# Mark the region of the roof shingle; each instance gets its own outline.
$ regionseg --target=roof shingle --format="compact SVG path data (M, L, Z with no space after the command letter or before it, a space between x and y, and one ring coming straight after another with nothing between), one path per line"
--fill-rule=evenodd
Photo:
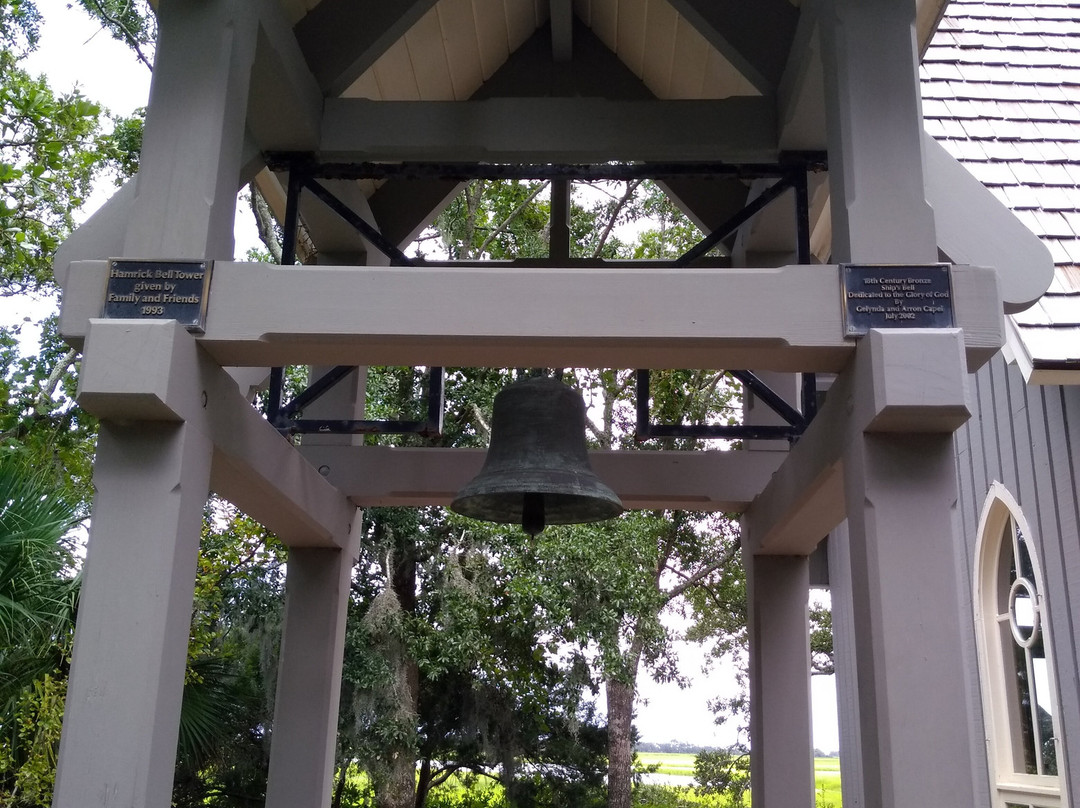
M951 0L922 61L923 114L927 131L1006 204L1049 247L1057 268L1051 289L1033 308L1012 317L1032 358L1054 361L1080 358L1080 3L1064 0Z

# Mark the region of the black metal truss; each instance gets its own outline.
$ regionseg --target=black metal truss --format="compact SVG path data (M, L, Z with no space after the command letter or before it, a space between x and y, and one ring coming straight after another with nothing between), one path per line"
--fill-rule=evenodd
M437 178L464 181L476 179L566 179L587 181L702 176L728 176L743 179L777 178L772 185L687 252L672 261L648 263L676 268L696 263L751 218L790 189L795 195L798 262L811 263L807 174L827 170L827 156L821 152L785 152L776 163L735 164L690 162L678 163L527 164L465 163L321 163L310 153L274 153L267 155L267 167L289 174L281 265L295 264L300 192L308 190L398 266L410 266L416 263L317 180L338 179ZM267 407L268 420L284 434L419 434L433 437L441 433L444 399L443 368L431 368L425 421L331 420L301 419L302 410L346 376L353 368L339 365L286 405L282 404L283 368L272 369ZM795 410L753 373L742 370L729 372L786 421L786 425L669 425L652 423L649 410L649 371L638 370L636 438L745 439L781 439L795 442L817 412L817 387L814 373L802 374L801 411Z
M310 434L373 434L378 435L415 434L427 437L438 437L442 431L444 407L444 369L440 367L429 367L426 417L422 420L385 420L307 419L302 417L303 409L323 395L357 368L343 365L331 369L287 404L282 405L283 369L272 368L267 413L268 421L284 435Z
M276 172L300 173L314 179L442 179L463 181L478 179L564 179L584 181L647 179L729 176L744 179L752 179L785 176L794 169L810 172L827 171L827 155L819 151L782 151L776 163L733 163L692 161L680 162L622 162L590 163L491 163L406 161L390 163L372 162L348 163L321 162L312 153L272 152L265 156L267 167Z
M793 442L805 431L810 419L795 409L752 372L744 370L733 370L727 371L786 421L786 425L724 424L656 424L651 421L650 408L650 370L638 370L636 396L637 412L635 438L640 441L657 438L684 439L773 440L786 440Z

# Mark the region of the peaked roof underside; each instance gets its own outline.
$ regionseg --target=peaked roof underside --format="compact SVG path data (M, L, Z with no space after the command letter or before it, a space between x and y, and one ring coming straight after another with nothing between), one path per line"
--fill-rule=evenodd
M1013 317L1027 352L1036 366L1080 365L1080 2L1058 0L952 0L924 57L922 71L923 112L926 129L1048 245L1056 266L1055 279L1048 292L1033 307Z
M711 99L758 94L753 84L667 0L440 0L422 5L431 6L340 95L390 101L467 101L523 44L548 23L558 33L582 25L615 53L658 99ZM282 0L290 16L301 28L322 12L313 0ZM792 13L777 24L793 29L797 3L791 3ZM563 47L573 48L573 34L556 33L556 38L564 37ZM552 18L552 7L569 11L565 18ZM691 12L698 3L687 3Z

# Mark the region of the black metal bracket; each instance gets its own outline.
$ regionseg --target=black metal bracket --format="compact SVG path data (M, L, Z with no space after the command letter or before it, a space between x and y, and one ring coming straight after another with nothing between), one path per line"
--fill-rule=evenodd
M650 370L638 369L637 374L636 407L637 413L635 439L641 441L656 438L750 440L787 440L793 442L803 433L809 421L749 370L727 371L742 383L785 420L788 425L718 424L656 424L651 421L650 406Z
M436 438L442 431L444 404L444 370L438 367L429 368L428 397L426 419L418 421L392 420L307 419L300 417L303 409L344 379L354 368L350 366L337 366L322 376L287 404L283 404L284 368L272 368L266 408L267 420L283 435L310 434L414 434ZM389 257L394 265L411 265L415 263L311 175L309 158L291 160L288 165L288 183L281 262L285 266L295 265L300 195L306 188L371 243Z
M281 367L272 369L266 419L283 435L310 434L373 434L380 435L403 434L416 434L426 437L437 437L442 433L444 405L444 368L430 367L428 377L427 413L424 420L384 420L306 419L301 417L304 408L316 400L340 382L356 368L352 366L337 366L319 378L287 404L282 405L281 394L283 375Z

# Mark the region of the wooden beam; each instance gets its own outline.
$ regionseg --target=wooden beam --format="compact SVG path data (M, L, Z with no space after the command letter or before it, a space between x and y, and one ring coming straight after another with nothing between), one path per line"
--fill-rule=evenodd
M784 150L826 150L827 144L824 98L824 83L820 36L818 30L819 4L807 2L801 6L798 24L793 36L786 65L777 89L779 141Z
M1055 269L1053 258L1045 243L1028 229L1017 216L931 136L923 131L923 147L926 164L926 197L933 209L938 246L952 262L980 264L997 267L1006 312L1015 313L1030 307L1047 289L1053 280Z
M369 199L370 209L382 233L391 242L403 250L413 243L420 234L442 211L463 188L464 184L454 180L432 179L389 179L382 183Z
M715 176L711 177L674 177L656 182L674 203L706 236L743 209L747 203L748 191L746 183L737 177Z
M245 151L245 118L259 27L257 11L245 3L171 3L164 3L159 14L160 35L143 139L136 193L124 239L124 254L145 257L168 255L179 258L220 258L233 256L233 226L238 182L249 165Z
M762 489L786 455L772 451L592 451L589 459L596 474L617 493L627 508L742 512ZM448 505L455 495L481 468L486 450L322 445L305 447L305 456L333 485L345 493L358 506L371 507Z
M356 509L335 489L245 400L235 383L176 321L92 320L89 327L79 384L78 403L99 418L114 421L140 420L183 421L210 439L214 447L210 487L275 533L289 546L348 548L348 535Z
M854 360L828 392L825 404L805 433L788 454L786 461L745 514L749 551L762 554L808 555L846 515L843 460L849 446L866 432L952 433L970 417L965 400L964 377L966 368L960 331L952 330L894 330L872 331L860 341Z
M744 0L669 0L672 6L760 92L765 95L774 95L784 69L799 16L799 10L787 0L759 0L749 3Z
M610 101L593 98L503 98L464 102L380 102L363 99L327 99L325 110L320 157L327 162L396 161L581 162L621 160L669 161L770 162L777 161L775 103L767 98L739 97L715 101Z
M435 5L435 0L402 0L393 3L382 0L322 0L294 26L296 38L304 55L324 94L330 97L340 95L358 78L397 40L416 22Z
M569 62L555 62L552 57L555 47L552 25L542 25L519 47L515 50L497 71L474 92L469 100L480 100L492 98L558 97L601 98L611 101L648 100L656 98L642 81L577 17L573 16L571 23L572 54Z
M691 368L753 368L762 370L838 372L854 352L855 342L843 336L839 268L834 265L790 266L773 269L572 268L519 270L494 267L282 267L264 264L219 262L214 266L205 332L199 343L223 366L299 364ZM955 323L963 328L969 366L975 370L1004 344L1000 299L994 270L957 266L952 273ZM90 318L99 316L108 269L106 262L73 263L63 297L61 332L73 345L81 345Z
M323 96L280 6L275 0L259 0L260 28L257 41L248 102L247 126L263 151L310 151L316 149L321 121Z
M573 53L573 12L571 0L549 0L552 37L552 60L557 63L563 63L571 61Z

